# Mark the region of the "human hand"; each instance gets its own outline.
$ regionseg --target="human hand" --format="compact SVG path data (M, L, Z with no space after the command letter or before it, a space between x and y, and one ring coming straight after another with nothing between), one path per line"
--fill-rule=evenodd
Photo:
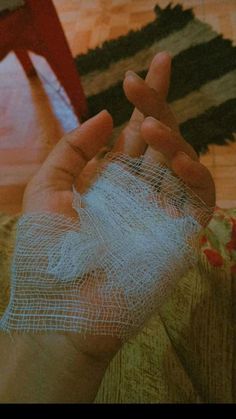
M198 162L197 156L193 149L186 143L179 133L178 126L166 102L170 73L170 59L168 55L163 54L154 58L149 71L146 82L136 78L128 74L124 82L124 87L127 97L136 107L130 122L116 143L114 150L134 157L138 157L144 154L144 161L151 158L154 164L161 161L171 168L208 206L214 206L214 184L208 170ZM84 179L89 179L88 174L93 174L97 165L96 154L105 144L112 131L112 120L108 112L104 111L85 123L78 129L67 135L60 141L44 163L39 171L26 188L23 204L23 210L25 214L38 213L60 214L75 220L79 217L72 205L73 201L73 193L72 186L82 184L82 191L85 185ZM70 334L76 344L81 350L94 355L109 356L119 347L120 341L117 337L107 336L86 336L86 339L78 335ZM153 121L147 118L143 121L143 115L157 117L163 122L168 125L171 130L157 122ZM183 151L191 157L190 161L177 152ZM92 297L87 294L86 298Z

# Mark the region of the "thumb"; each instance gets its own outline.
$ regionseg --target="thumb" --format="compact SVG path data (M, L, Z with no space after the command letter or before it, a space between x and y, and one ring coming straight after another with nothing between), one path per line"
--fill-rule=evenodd
M40 169L37 178L43 179L44 183L47 182L56 186L64 189L68 187L70 189L73 184L74 180L80 173L86 165L98 152L107 142L108 138L112 134L113 122L111 116L105 109L98 114L85 122L79 127L63 137L49 155Z

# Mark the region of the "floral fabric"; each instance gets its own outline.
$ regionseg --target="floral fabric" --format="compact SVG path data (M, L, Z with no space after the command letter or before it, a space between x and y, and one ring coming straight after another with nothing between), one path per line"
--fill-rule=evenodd
M208 226L201 235L200 240L201 252L206 258L209 264L215 267L224 268L225 265L230 266L231 272L236 274L236 209L223 209L216 206L213 217Z

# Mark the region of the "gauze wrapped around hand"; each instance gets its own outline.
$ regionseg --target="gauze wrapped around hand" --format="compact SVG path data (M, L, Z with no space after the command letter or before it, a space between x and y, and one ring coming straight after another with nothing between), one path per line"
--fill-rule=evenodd
M12 277L10 303L0 323L1 330L30 332L55 331L76 332L86 334L111 335L126 339L138 331L150 315L157 309L163 298L180 277L196 263L199 234L204 223L209 218L210 210L166 166L128 157L124 155L110 153L104 160L96 179L87 192L81 195L74 190L74 207L78 214L78 219L67 218L61 215L50 213L35 213L23 215L19 221L16 244L12 267Z

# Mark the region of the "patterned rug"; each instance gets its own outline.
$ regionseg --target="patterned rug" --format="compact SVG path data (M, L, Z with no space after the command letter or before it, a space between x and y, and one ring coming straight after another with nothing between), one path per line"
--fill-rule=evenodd
M159 6L155 7L156 19L140 30L131 32L117 39L105 42L102 46L76 57L76 64L82 77L82 81L88 101L91 117L105 107L113 115L115 127L114 139L131 114L133 108L126 99L122 89L122 83L126 69L136 71L141 77L145 77L150 61L158 51L166 50L170 52L173 58L172 75L169 97L169 101L178 118L183 135L199 154L206 152L209 144L224 144L235 139L233 135L236 131L236 49L230 40L224 39L207 24L202 22L196 18L191 10L183 10L180 5L170 6L162 10Z

